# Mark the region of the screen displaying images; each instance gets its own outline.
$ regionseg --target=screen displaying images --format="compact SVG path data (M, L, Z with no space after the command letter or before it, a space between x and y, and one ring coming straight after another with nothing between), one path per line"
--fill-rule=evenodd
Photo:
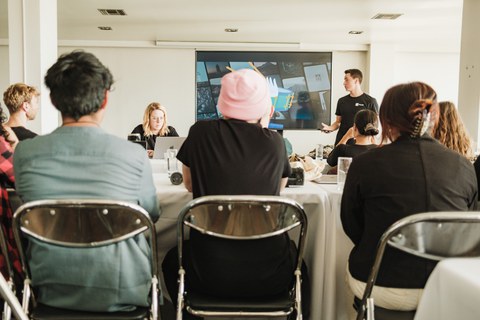
M330 123L331 115L331 76L332 52L289 52L197 51L196 56L196 120L218 119L222 117L217 108L218 99L220 92L222 76L230 72L246 68L256 70L264 76L270 88L272 103L275 110L270 122L270 129L317 129L322 127L321 122Z

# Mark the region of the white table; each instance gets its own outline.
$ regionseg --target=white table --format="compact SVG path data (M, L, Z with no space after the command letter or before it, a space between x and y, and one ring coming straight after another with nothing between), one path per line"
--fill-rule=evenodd
M447 259L440 262L429 277L416 313L415 320L431 320L429 319L442 320L458 319L467 320L480 320L480 258L464 258L462 259Z
M303 205L308 217L309 226L305 251L305 260L308 267L311 279L312 294L311 311L311 319L320 320L342 320L347 318L345 309L346 305L344 276L347 258L352 246L350 242L343 232L339 217L341 192L337 190L335 183L331 185L323 184L307 183L303 186L287 188L281 195L292 199ZM178 214L183 206L192 199L192 194L187 192L183 185L173 186L165 173L158 173L163 167L157 163L154 167L154 180L157 191L158 198L162 211L161 217L156 224L157 229L159 262L161 262L167 251L176 245L176 223Z

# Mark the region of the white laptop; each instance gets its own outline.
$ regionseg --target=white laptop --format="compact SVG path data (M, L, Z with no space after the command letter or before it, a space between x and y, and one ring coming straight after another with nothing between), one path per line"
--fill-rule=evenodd
M164 155L168 148L169 149L175 149L179 150L186 138L187 137L157 137L154 149L153 159L164 159Z

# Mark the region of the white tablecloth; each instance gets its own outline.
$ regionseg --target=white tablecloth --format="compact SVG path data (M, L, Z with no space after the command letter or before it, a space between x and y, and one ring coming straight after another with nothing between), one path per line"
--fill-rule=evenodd
M312 295L311 310L312 320L335 320L346 319L346 310L344 275L347 258L352 246L350 242L343 232L339 217L339 213L341 194L337 189L335 184L330 185L324 184L307 183L303 186L288 188L280 195L293 199L303 205L308 217L309 226L305 251L305 260L308 267L311 279ZM160 205L162 210L161 216L157 224L158 252L160 264L168 250L176 245L176 225L177 217L181 209L193 196L187 192L183 185L173 186L165 173L154 173L154 180ZM155 172L161 171L161 165L156 163L153 167Z
M428 280L423 294L416 312L415 320L449 320L453 319L470 320L480 320L480 258L467 258L465 259L449 259L441 261L434 270Z

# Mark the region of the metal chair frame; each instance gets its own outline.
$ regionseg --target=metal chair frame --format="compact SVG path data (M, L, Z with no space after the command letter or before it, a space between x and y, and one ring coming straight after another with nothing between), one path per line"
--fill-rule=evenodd
M3 227L0 226L0 248L1 252L4 257L5 262L8 275L8 279L5 279L0 275L2 282L2 286L6 292L11 292L15 298L15 291L16 289L14 283L14 273L8 252L7 242L5 233L4 235ZM4 299L4 305L2 315L2 319L7 320L11 319L11 309L7 299Z
M429 259L439 261L446 258L457 257L476 257L480 256L480 232L474 244L469 247L457 252L441 248L431 252L427 244L421 242L417 243L411 241L404 235L408 232L418 233L419 229L414 227L424 224L432 224L436 228L432 228L430 236L438 234L453 224L457 226L461 224L468 227L475 223L480 229L480 212L431 212L411 215L401 219L390 226L383 234L377 246L375 259L369 275L361 302L361 304L358 309L357 320L364 320L366 314L368 320L374 320L374 302L371 295L378 273L387 244L408 253ZM458 237L462 237L463 233L456 233L448 234ZM420 247L415 245L420 243Z
M31 275L22 236L26 235L40 241L53 245L73 248L90 248L111 245L144 233L149 233L149 236L145 235L149 241L151 250L151 270L152 268L150 319L158 320L158 305L163 297L159 288L158 277L157 247L155 226L146 210L135 204L122 201L98 199L69 199L67 200L42 200L25 203L15 211L13 222L15 240L19 251L25 276L22 306L25 313L30 316L31 309L30 302L36 307L36 302L32 293L31 282ZM75 225L79 221L72 222L72 215L82 221L86 221L85 215L89 213L89 218L95 219L98 225L109 232L90 232L85 229L75 233L71 232L62 232L62 227ZM79 311L77 315L72 315L77 319L89 318L88 313ZM119 216L123 220L112 223ZM58 222L59 228L51 227ZM69 315L76 311L68 310ZM94 312L91 319L95 319Z
M177 320L182 320L182 311L185 309L190 313L197 316L218 317L270 317L287 316L291 314L295 309L297 313L296 320L302 320L301 295L301 268L306 238L307 226L307 218L302 206L293 200L277 196L262 196L236 195L234 196L207 196L195 199L191 201L183 207L178 218L177 225L177 233L179 268L179 287L177 305ZM300 228L297 249L297 261L295 269L293 273L295 283L292 289L295 294L295 307L287 311L281 310L277 311L255 312L250 312L238 310L234 311L195 310L186 304L185 297L185 277L186 272L183 266L183 243L185 236L185 227L192 228L202 233L221 238L238 240L253 239L260 239L282 234L298 227ZM293 210L294 214L290 217L292 221L286 221L285 217L279 214L279 218L285 219L279 224L286 223L281 228L264 233L248 235L235 233L235 229L231 235L218 230L212 230L198 222L198 208L204 208L209 205L216 206L217 213L228 214L235 208L239 206L262 207L265 213L269 213L277 204Z

